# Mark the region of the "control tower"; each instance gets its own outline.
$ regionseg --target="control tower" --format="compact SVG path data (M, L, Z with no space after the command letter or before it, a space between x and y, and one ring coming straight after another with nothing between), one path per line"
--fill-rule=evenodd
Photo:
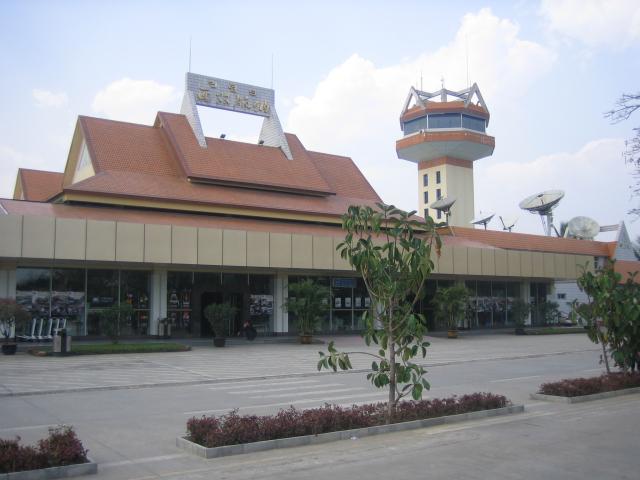
M405 136L395 142L398 158L414 162L418 165L419 215L430 216L437 222L444 221L444 213L430 208L431 204L444 197L457 199L449 219L449 225L469 227L474 215L473 161L492 155L495 145L495 138L486 134L490 114L476 83L471 88L455 92L444 88L434 93L424 92L411 87L400 117L401 128Z

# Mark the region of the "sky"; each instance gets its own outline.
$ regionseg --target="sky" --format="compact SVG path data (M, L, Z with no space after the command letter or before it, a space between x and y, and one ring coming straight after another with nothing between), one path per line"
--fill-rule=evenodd
M497 213L489 229L501 229L497 216L518 217L514 231L543 234L540 218L517 208L524 197L549 189L563 189L566 195L555 211L556 224L584 214L607 226L624 220L633 238L640 236L640 222L627 214L640 200L631 196L632 171L621 155L634 127L640 126L640 111L628 121L612 124L604 115L622 94L640 92L640 4L639 0L473 1L251 1L123 1L3 0L0 4L0 166L0 197L11 198L18 167L63 171L78 114L152 125L157 110L178 112L189 62L193 72L276 89L276 109L286 131L296 134L308 149L352 157L384 201L410 211L418 208L417 165L396 158L395 141L402 136L398 118L411 85L432 92L442 87L457 91L477 82L492 116L487 132L497 140L494 155L474 163L476 213ZM200 108L206 135L256 142L262 121L258 117Z

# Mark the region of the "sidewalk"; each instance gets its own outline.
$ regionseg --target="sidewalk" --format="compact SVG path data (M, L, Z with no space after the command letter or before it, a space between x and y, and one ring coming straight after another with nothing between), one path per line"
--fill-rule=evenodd
M315 375L323 373L317 371L318 351L325 351L331 337L320 337L324 344L302 345L291 343L249 343L233 342L225 348L215 348L205 342L195 341L191 352L82 356L61 358L53 357L34 357L29 355L3 356L0 383L0 396L27 395L75 391L187 385L213 383L226 380L268 378ZM426 366L452 364L479 361L538 357L597 350L585 335L518 336L497 334L493 335L467 335L455 340L433 337L427 338L431 343L425 363ZM339 336L334 338L338 348L347 351L377 351L373 348L367 348L360 336ZM351 355L353 369L370 369L371 359L361 355Z

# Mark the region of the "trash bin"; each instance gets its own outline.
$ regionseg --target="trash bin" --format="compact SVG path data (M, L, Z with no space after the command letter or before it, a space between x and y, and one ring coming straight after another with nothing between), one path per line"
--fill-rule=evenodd
M71 336L67 334L66 329L61 329L56 332L53 341L53 352L55 356L64 356L68 354L71 350Z

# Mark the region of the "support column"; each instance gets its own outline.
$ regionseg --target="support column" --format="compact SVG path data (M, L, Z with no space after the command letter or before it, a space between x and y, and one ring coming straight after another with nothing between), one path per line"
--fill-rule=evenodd
M167 317L167 269L154 269L151 274L150 297L150 313L149 330L148 334L153 335L158 335L158 319Z
M280 272L276 274L274 289L274 332L280 333L284 333L288 332L288 313L284 310L283 306L286 298L288 298L288 274Z
M530 304L530 281L524 281L523 279L521 286L521 298L528 304ZM529 312L524 322L525 325L531 326L532 323L531 312Z
M15 299L16 291L16 267L14 266L4 265L0 267L0 298L4 298Z

